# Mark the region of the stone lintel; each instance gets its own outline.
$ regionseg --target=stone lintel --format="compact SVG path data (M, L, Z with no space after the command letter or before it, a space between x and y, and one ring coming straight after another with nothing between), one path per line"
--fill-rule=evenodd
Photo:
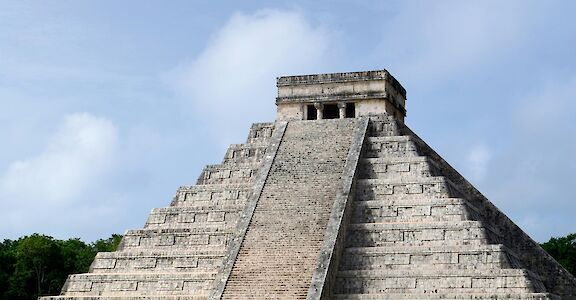
M277 87L295 85L329 83L338 83L359 81L380 80L385 80L391 82L394 86L401 94L402 96L406 97L406 91L396 79L386 70L380 70L367 71L355 72L333 73L307 75L285 76L277 78Z

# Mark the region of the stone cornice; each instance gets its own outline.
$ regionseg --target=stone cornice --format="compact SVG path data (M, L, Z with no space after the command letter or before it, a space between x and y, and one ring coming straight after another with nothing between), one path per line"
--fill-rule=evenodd
M326 83L336 83L360 81L381 80L388 81L402 96L406 97L406 91L398 81L386 70L384 69L379 70L356 72L332 73L324 74L302 75L277 77L277 87L295 85L306 85Z
M337 101L344 101L348 100L353 101L353 100L374 99L386 99L390 96L385 92L380 93L375 93L371 94L365 93L352 94L330 95L320 96L322 95L303 96L276 97L276 104L282 103L299 102L324 102L328 101L332 102Z
M284 103L292 103L290 102L299 103L303 102L316 103L326 102L345 101L353 101L369 99L378 100L384 100L388 99L392 105L398 109L405 114L406 110L392 95L392 97L386 92L379 93L365 93L353 94L331 95L320 96L320 95L309 96L291 97L276 97L276 105Z

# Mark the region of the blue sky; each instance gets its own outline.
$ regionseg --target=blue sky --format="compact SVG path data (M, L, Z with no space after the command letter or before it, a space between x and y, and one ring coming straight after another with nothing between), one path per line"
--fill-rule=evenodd
M576 184L576 98L576 1L293 1L289 3L269 1L0 1L0 240L39 232L59 238L80 237L88 242L143 225L151 208L167 206L179 186L194 184L204 165L220 162L229 143L243 143L252 122L274 121L275 77L285 75L387 69L407 88L407 124L537 241L576 232L576 197L572 189Z

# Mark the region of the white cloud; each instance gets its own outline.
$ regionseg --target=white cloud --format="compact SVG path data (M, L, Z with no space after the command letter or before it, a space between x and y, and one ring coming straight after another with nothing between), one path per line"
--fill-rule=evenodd
M486 175L488 164L491 158L491 153L487 146L483 144L479 144L472 147L469 151L467 155L467 165L469 169L471 176L476 180L480 181L484 179Z
M75 214L72 207L86 205L85 200L92 199L88 194L97 184L107 172L111 165L118 137L117 129L111 121L84 113L75 113L66 116L58 132L53 135L45 148L34 157L12 162L0 178L0 216L3 221L3 226L16 229L27 234L47 227L50 219L60 220Z
M496 57L512 53L526 40L526 26L532 12L522 1L496 1L488 5L483 1L455 1L415 1L403 3L384 29L383 41L378 49L379 55L383 54L391 61L396 61L397 69L411 80L417 79L420 85L443 79L447 77L452 78L463 72L469 72L475 68L479 68L488 63L494 63Z
M492 193L494 202L500 206L538 240L543 241L554 235L565 235L574 231L572 211L576 210L576 205L571 187L576 186L576 179L573 175L576 171L576 163L572 158L576 150L576 141L573 137L575 133L576 107L573 100L576 93L576 77L554 80L550 78L516 96L518 100L517 109L507 117L513 121L512 133L507 138L507 147L500 153L495 153L488 171L491 175L486 185Z
M235 13L219 31L215 33L201 54L190 63L183 63L167 77L184 96L186 102L191 101L191 105L184 107L192 110L195 118L208 122L210 128L219 134L225 143L238 142L246 135L250 121L274 121L275 77L280 76L323 71L322 65L328 62L331 51L331 34L321 27L312 25L297 11L262 10L253 14Z
M574 99L576 96L576 75L571 75L573 77L542 80L541 84L523 92L527 93L519 96L521 103L516 111L513 112L512 118L517 129L526 134L535 134L548 136L562 134L562 132L576 129L574 125L574 117L576 117L576 103Z

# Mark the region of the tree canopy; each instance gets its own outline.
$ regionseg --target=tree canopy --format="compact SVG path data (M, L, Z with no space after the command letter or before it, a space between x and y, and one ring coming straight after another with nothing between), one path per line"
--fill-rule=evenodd
M50 236L35 234L15 240L4 240L0 245L0 300L31 300L43 295L55 295L59 294L68 274L87 272L97 252L115 251L123 236L115 234L107 239L100 239L88 245L79 239L57 240Z
M545 250L553 257L568 271L572 274L576 276L576 233L574 233L566 236L557 238L553 237L547 242L541 244L542 248Z

